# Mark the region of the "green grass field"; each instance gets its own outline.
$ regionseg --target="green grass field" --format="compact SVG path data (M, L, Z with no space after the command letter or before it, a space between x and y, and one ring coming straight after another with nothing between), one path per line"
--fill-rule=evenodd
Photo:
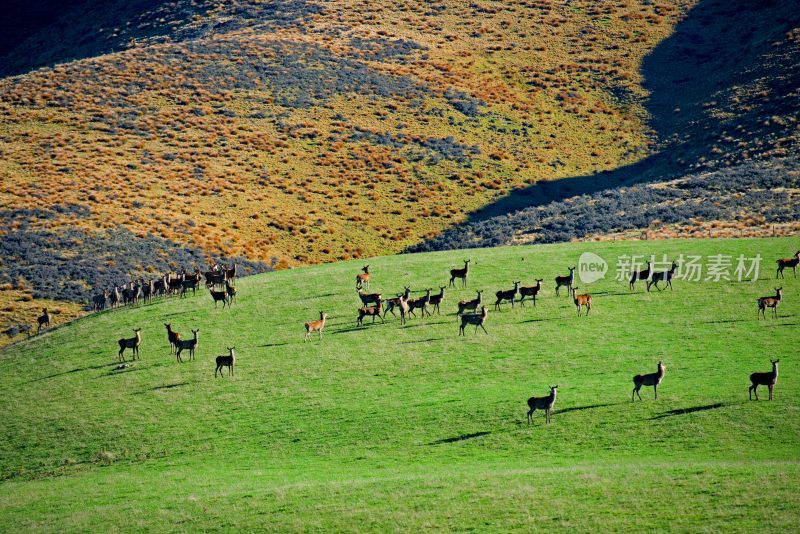
M647 241L502 248L387 257L277 272L239 280L239 301L229 310L215 309L207 294L91 316L0 351L0 477L0 530L85 531L311 530L410 531L424 530L531 531L665 530L678 531L796 531L800 522L800 370L797 361L800 281L791 276L775 284L774 260L797 250L797 239ZM676 282L674 291L646 293L643 283L633 292L612 277L617 256L625 254L667 254L671 259L680 254L762 256L762 270L758 282ZM440 316L355 327L358 300L352 284L363 263L370 263L374 289L392 297L407 284L415 291L447 284L449 269L471 257L470 288L448 292ZM529 286L535 277L546 279L538 305L489 313L487 332L459 337L454 304L483 288L487 296L519 279ZM585 287L595 297L591 316L578 318L570 298L555 298L553 278L576 264L582 251L593 251L612 263L608 278ZM189 337L191 328L201 328L196 361L179 365L169 351L164 322ZM749 373L770 370L769 358L782 359L774 400L748 401ZM133 327L143 327L142 359L126 370L116 370L117 338L131 336ZM656 402L651 388L642 388L643 402L630 403L633 374L655 371L658 359L668 368ZM560 385L551 425L537 411L533 427L526 424L527 399ZM756 298L784 288L779 320L756 321ZM320 309L331 315L323 340L303 344L303 322L316 319ZM236 345L235 378L214 378L214 357Z

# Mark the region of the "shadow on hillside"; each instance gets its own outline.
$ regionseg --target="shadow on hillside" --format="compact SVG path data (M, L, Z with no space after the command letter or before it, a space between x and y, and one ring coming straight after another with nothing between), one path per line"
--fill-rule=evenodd
M655 420L670 417L688 414L703 411L717 409L728 405L724 403L714 403L716 404L705 405L682 409L676 409L665 412L657 416L652 417L651 420Z
M623 403L607 403L603 404L599 404L579 406L571 407L558 410L552 412L552 415L560 414L569 412L587 410L618 405Z
M72 369L71 370L53 374L31 380L23 383L24 384L28 384L50 379L75 373L85 371L93 370L102 369L106 367L115 366L119 363L110 363L108 364L98 365Z
M796 22L797 16L789 5L776 0L757 2L745 0L701 0L675 28L674 33L660 43L644 58L641 69L645 88L651 93L644 104L649 116L649 124L655 132L659 148L644 159L612 170L536 183L526 188L517 190L470 214L467 221L450 229L457 231L460 226L511 213L524 208L541 206L578 195L591 194L615 187L667 180L687 173L698 163L715 157L711 150L722 133L736 126L712 116L704 105L713 100L716 92L736 86L763 84L764 93L786 95L792 82L784 65L764 65L768 56L774 51L773 42L785 40L785 34ZM781 76L768 76L764 69L782 69ZM620 88L611 86L608 94L614 94Z
M468 434L464 434L456 437L446 438L435 441L428 443L428 445L434 445L451 443L473 439L485 436L492 433L489 431L482 431Z

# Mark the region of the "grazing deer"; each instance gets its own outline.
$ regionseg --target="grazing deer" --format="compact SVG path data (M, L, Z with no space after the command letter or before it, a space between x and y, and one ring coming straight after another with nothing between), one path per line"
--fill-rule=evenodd
M194 360L195 349L198 344L198 337L199 329L195 330L191 330L193 334L193 339L186 340L182 340L178 339L176 345L176 355L177 361L183 363L180 355L183 350L188 349L190 361Z
M220 355L216 357L216 361L215 378L217 377L217 372L219 372L220 376L224 377L224 371L221 369L224 367L229 367L229 376L234 376L234 367L236 360L234 351L235 347L226 347L229 352L229 355Z
M649 292L652 285L654 285L660 291L662 290L658 286L659 281L665 282L670 289L673 289L671 281L678 266L676 262L673 261L671 267L668 271L663 271L652 273L652 277L647 283L647 291Z
M37 333L39 333L43 326L49 329L50 325L50 319L51 317L46 307L42 309L42 315L37 318L38 326Z
M461 279L462 283L462 287L467 287L467 279L469 268L470 259L464 261L464 267L461 269L451 269L450 272L451 278L448 286L455 287L455 279L457 278Z
M210 288L209 290L213 300L215 304L216 309L218 301L223 301L223 310L226 304L230 306L227 290L220 291Z
M461 315L467 310L472 310L474 313L482 303L482 296L483 290L479 290L481 291L477 291L477 296L475 299L468 301L463 300L459 301L458 305L458 309L457 316Z
M760 385L764 385L768 386L769 392L769 401L773 400L773 389L777 381L778 375L778 366L779 360L770 360L772 364L772 372L751 373L750 380L752 384L749 388L750 401L752 399L752 395L754 392L757 400L759 400L757 393L757 387Z
M228 279L225 283L226 293L228 297L228 301L229 307L235 300L237 295L237 291L234 285L232 285Z
M588 316L591 308L592 296L588 294L579 295L575 294L578 288L576 285L573 289L574 302L576 306L578 315L580 318L581 314L581 307L586 305L586 316Z
M359 309L359 315L357 321L358 326L363 326L363 318L367 316L371 316L373 325L376 316L381 318L382 322L385 322L381 314L383 307L383 302L380 298L377 302L376 306L371 307L365 306Z
M311 333L315 331L319 332L319 338L321 341L323 332L328 315L322 311L320 311L320 319L317 321L307 322L304 324L306 332L304 338L304 342L308 340Z
M629 281L629 286L631 291L633 291L636 280L642 280L649 281L651 274L651 263L649 260L647 263L648 266L646 270L640 271L633 271L631 277Z
M516 297L520 295L519 290L520 281L513 281L514 288L510 290L501 290L496 292L495 311L499 310L500 304L505 300L510 300L513 310L514 306Z
M638 374L633 377L633 381L635 385L632 392L632 402L634 402L634 394L638 396L641 402L642 399L639 393L640 388L643 386L654 386L655 398L657 401L657 388L660 384L665 374L665 367L660 360L658 363L658 370L656 373L644 374L645 375Z
M362 269L363 273L356 275L356 288L359 289L364 286L369 289L370 280L369 265L365 265Z
M475 325L475 333L477 334L478 327L482 328L484 332L488 335L484 325L488 314L488 310L485 306L481 306L481 313L467 314L460 315L461 322L459 336L465 335L464 331L467 325Z
M363 305L367 305L372 303L376 303L380 300L382 300L382 295L379 293L370 294L364 293L361 288L357 288L357 292L360 299Z
M177 345L181 338L181 336L178 332L171 330L171 324L165 323L164 325L166 328L169 342L171 347L170 350L173 354L177 348Z
M558 276L555 278L556 286L555 290L558 297L560 295L559 291L561 286L566 286L568 289L568 296L571 294L573 281L574 281L574 276L575 266L569 269L570 274L566 276Z
M135 336L132 338L122 338L118 340L118 342L120 349L118 353L118 360L125 362L124 354L123 354L126 348L132 348L133 359L136 360L139 353L139 346L141 342L141 328L138 328L134 330Z
M776 288L776 295L774 296L762 297L757 299L758 305L758 309L757 316L759 319L762 314L766 320L765 312L767 307L772 309L772 316L777 319L777 308L782 298L782 288Z
M528 399L527 403L529 407L529 411L527 412L528 424L532 424L533 419L531 418L536 409L545 410L546 420L546 424L549 424L551 412L556 400L558 384L555 386L549 386L550 394L545 397L532 397Z
M440 293L437 295L433 295L431 296L429 304L432 305L437 314L440 315L440 305L444 298L445 294L445 290L447 286L440 286Z
M402 297L407 301L410 296L411 291L409 286L405 286L402 294L397 295L397 297L386 300L386 307L383 315L385 319L386 313L391 312L393 316L397 317L393 310L396 308L400 308L400 301ZM362 302L366 305L367 303L362 300Z
M408 301L409 309L409 314L416 316L414 309L421 309L423 318L426 312L430 317L431 315L427 308L430 302L431 298L431 293L432 289L426 289L426 295L422 297Z
M776 260L778 265L776 274L776 278L779 276L784 279L783 270L788 267L792 267L795 279L796 277L796 269L800 261L800 251L797 251L793 257L789 258L785 258Z
M524 301L525 297L532 297L534 305L536 305L536 295L540 292L541 288L541 283L544 279L536 279L537 284L535 286L525 287L520 287L519 289L521 297L519 301L524 308Z

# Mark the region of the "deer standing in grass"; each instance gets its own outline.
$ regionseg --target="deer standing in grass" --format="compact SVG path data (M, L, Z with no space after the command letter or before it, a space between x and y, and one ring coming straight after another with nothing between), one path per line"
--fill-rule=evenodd
M479 327L488 335L484 325L488 314L488 310L485 306L481 306L481 313L467 314L460 315L461 322L459 336L465 335L465 327L468 325L475 325L475 331L476 335Z
M551 412L556 400L558 385L554 386L550 386L550 394L545 397L530 397L527 402L530 410L527 412L528 424L532 424L532 416L536 409L545 410L546 420L546 424L549 424Z
M574 302L576 306L578 315L580 318L581 314L581 310L582 306L586 306L586 316L588 317L589 313L591 309L592 300L592 296L588 294L579 295L575 294L578 288L576 285L573 289Z
M380 317L382 322L385 322L381 314L383 306L383 301L379 299L376 305L371 307L365 306L359 309L359 315L357 321L357 326L362 326L364 317L368 316L372 316L372 322L374 325L375 317Z
M229 307L230 305L228 294L226 289L221 291L210 288L209 290L213 300L216 308L219 301L223 301L223 310L227 304Z
M234 367L236 360L234 351L235 347L226 347L229 352L229 355L220 355L216 357L216 361L215 378L217 377L217 372L219 372L220 376L224 377L223 367L228 367L229 371L229 376L234 376Z
M401 295L399 298L399 302L398 306L400 310L401 318L401 325L405 325L410 308L408 302L408 295Z
M758 307L757 317L760 319L761 314L766 319L765 313L767 308L772 308L772 317L778 319L777 308L782 298L782 288L776 288L776 295L774 296L762 297L757 299Z
M430 302L432 289L426 289L426 295L423 297L408 301L409 309L409 313L415 317L416 317L414 310L417 309L421 309L423 318L426 312L430 317L431 313L427 309Z
M170 345L170 349L171 353L174 353L177 347L178 342L181 338L181 336L178 332L171 330L171 324L164 323L164 325L166 328Z
M380 300L382 300L382 295L379 293L374 293L370 294L364 293L362 289L358 288L357 290L359 298L364 306L369 304L376 303Z
M796 277L796 269L800 261L800 251L797 251L793 257L789 258L785 258L776 260L778 267L777 266L776 278L780 277L784 279L783 270L788 267L792 267L795 279Z
M638 396L641 402L642 399L639 393L640 388L643 386L654 386L655 399L657 400L657 388L660 384L665 374L665 367L660 360L658 363L658 368L657 372L648 374L638 374L633 377L633 381L635 385L632 392L632 402L634 402L634 394Z
M228 303L229 307L235 300L237 295L237 291L235 286L231 284L229 280L226 280L225 285L226 289L226 293L228 297Z
M477 297L469 301L462 300L458 304L458 309L457 316L462 315L466 311L471 309L474 313L482 304L482 296L483 290L479 290L481 291L477 291Z
M37 332L38 334L43 327L50 328L50 321L51 317L46 307L42 309L42 315L37 318L38 327L37 328Z
M118 353L118 360L125 362L124 353L125 349L129 348L132 349L133 359L135 360L139 354L139 348L141 341L141 328L134 329L135 336L132 338L122 338L118 340L118 342L120 349Z
M519 289L521 297L519 301L522 306L525 307L524 301L525 297L532 297L534 306L536 306L536 295L540 292L541 288L541 283L544 279L536 279L537 284L535 286L525 287L520 287Z
M316 321L306 322L304 325L306 332L304 338L304 342L308 340L312 332L318 332L320 341L322 339L323 331L328 315L322 311L320 311L320 319Z
M176 355L177 361L182 363L181 354L182 350L189 350L189 357L190 361L194 360L195 350L198 344L198 337L199 329L195 330L191 330L193 334L193 339L185 340L178 340L176 346Z
M660 291L662 290L658 286L658 281L665 282L670 289L673 289L671 281L678 266L676 262L673 261L671 267L668 271L663 271L652 273L652 277L647 283L647 291L649 292L652 285L654 285Z
M410 287L406 286L402 294L397 295L397 297L386 300L386 307L383 314L385 319L386 313L391 312L393 316L397 317L393 310L396 308L400 308L400 301L402 297L407 301L409 297L411 292ZM365 306L368 303L364 302Z
M445 290L447 286L440 286L440 293L437 295L433 295L431 296L429 304L432 305L437 314L440 315L440 305L444 298L445 294Z
M629 287L631 291L633 291L636 280L642 280L649 281L651 274L651 266L652 264L649 260L647 263L647 269L642 271L633 271L631 277L629 281Z
M451 277L450 279L449 286L455 287L455 278L461 279L462 283L462 287L467 287L467 279L469 268L470 259L464 261L464 267L461 269L451 269L450 272Z
M555 278L556 286L555 290L558 297L559 295L560 287L565 285L568 289L568 297L570 293L571 295L573 280L574 282L574 276L575 267L569 268L570 274L566 276L558 276Z
M356 288L359 289L365 286L369 290L370 280L369 265L367 265L362 268L363 273L356 275Z
M771 372L752 373L750 376L750 380L752 384L749 388L749 392L750 400L752 400L752 395L754 392L757 400L759 400L757 393L757 387L760 385L764 385L768 387L769 391L769 401L773 400L773 389L777 381L778 375L778 366L779 360L770 360L772 364L772 368Z
M506 300L510 300L513 309L515 304L515 300L519 295L519 289L520 281L513 281L514 288L510 290L501 290L496 292L496 296L495 309L497 312L501 303Z

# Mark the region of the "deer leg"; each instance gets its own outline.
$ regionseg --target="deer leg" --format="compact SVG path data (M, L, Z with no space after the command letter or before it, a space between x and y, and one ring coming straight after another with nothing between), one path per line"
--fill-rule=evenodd
M655 400L657 400L657 385L654 385Z
M751 387L753 387L753 392L755 395L757 401L759 400L758 393L757 395L757 390L758 384L755 384Z
M586 316L588 317L591 307L591 306L588 302L587 305L587 309Z
M546 408L546 424L549 424L550 420L550 411L552 411L548 408L547 410Z
M534 413L535 409L536 408L532 408L528 411L527 416L528 414L528 423L529 425L532 424L532 414Z
M769 390L769 400L772 401L773 399L773 385L770 385L768 386Z
M488 335L488 333L483 325L484 324L480 324L480 326L487 335ZM476 332L477 334L477 330L476 328Z

